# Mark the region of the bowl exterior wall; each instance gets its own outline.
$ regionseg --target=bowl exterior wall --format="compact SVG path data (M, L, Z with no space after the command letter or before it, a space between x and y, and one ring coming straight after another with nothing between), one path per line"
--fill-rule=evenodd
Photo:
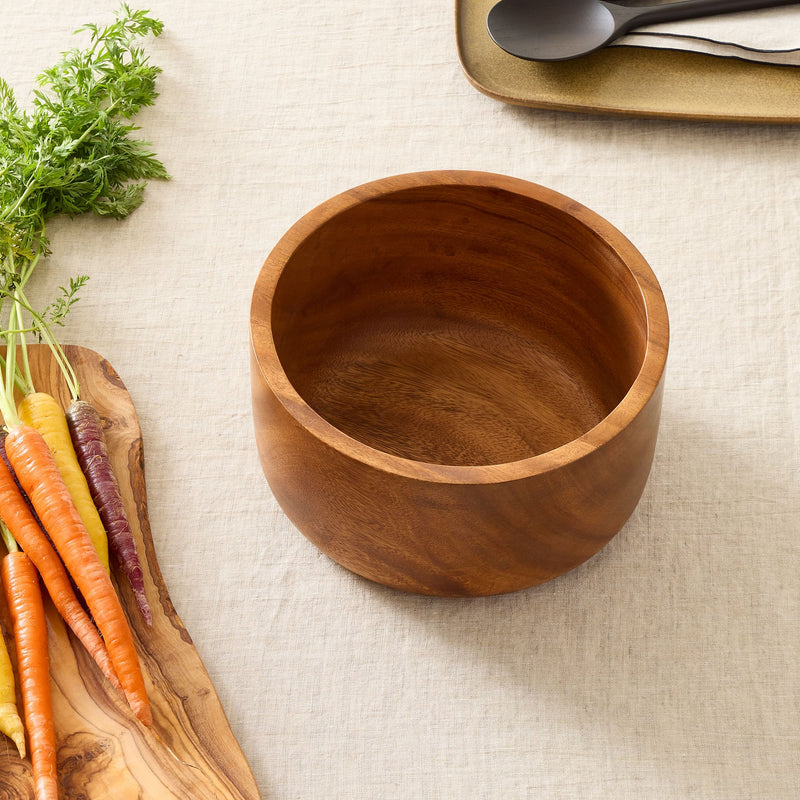
M457 597L484 596L524 589L559 576L596 554L620 529L638 504L649 474L657 436L663 390L663 376L640 412L610 439L581 458L542 473L507 481L459 483L411 478L374 467L330 446L301 425L272 391L263 376L255 355L251 353L253 415L261 465L275 498L294 525L323 552L349 570L378 583L413 593Z

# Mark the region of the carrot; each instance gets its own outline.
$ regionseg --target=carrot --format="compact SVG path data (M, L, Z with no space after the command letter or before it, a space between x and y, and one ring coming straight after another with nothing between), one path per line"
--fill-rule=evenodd
M109 457L100 416L92 404L85 400L76 399L68 407L65 414L75 452L88 484L92 498L97 509L108 537L109 549L131 585L140 613L148 626L152 625L152 612L145 594L143 572L116 478Z
M41 526L35 511L29 501L25 493L14 474L5 451L5 441L7 434L7 430L3 429L0 429L0 458L11 475L17 488L37 523L37 524Z
M17 709L14 671L2 633L0 633L0 733L10 738L17 747L20 757L25 758L25 743L24 728Z
M0 460L0 516L15 540L27 554L40 574L56 609L93 658L111 684L121 692L121 686L111 662L104 642L74 592L72 584L60 558L32 513L15 480L4 461Z
M86 479L79 464L71 440L65 415L58 402L49 394L42 392L31 392L22 399L17 409L20 420L24 423L37 429L47 443L54 459L98 555L107 571L109 567L107 536L91 495Z
M47 628L38 574L33 564L22 551L14 551L6 555L2 563L2 580L12 621L24 714L28 737L36 800L58 800L57 759L50 684Z
M104 640L124 693L135 715L146 725L152 724L152 713L132 634L110 577L94 548L45 441L36 429L21 423L11 425L6 441L6 452L17 476L51 538L68 571L86 602Z

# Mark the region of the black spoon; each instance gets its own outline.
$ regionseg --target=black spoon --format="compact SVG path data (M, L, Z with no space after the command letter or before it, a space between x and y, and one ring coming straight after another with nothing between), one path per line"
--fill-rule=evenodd
M794 4L798 0L687 0L643 7L630 7L600 0L502 0L490 10L487 20L488 33L499 47L513 55L527 60L548 61L561 61L585 55L599 49L636 27L663 22L783 5Z

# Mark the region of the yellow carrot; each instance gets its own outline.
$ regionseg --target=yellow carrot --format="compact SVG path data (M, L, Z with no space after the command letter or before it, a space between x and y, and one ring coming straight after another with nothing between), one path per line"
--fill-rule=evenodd
M25 757L25 742L23 725L16 705L15 682L13 670L4 639L0 634L0 732L10 738L16 746L21 757Z
M2 632L0 632L0 733L10 738L17 747L20 757L25 757L25 744L24 727L17 708L16 699L15 678L13 668Z
M77 459L64 412L58 402L49 394L42 392L34 392L25 396L18 406L19 417L22 422L37 429L47 444L103 566L109 571L109 553L107 536L98 512L93 501L88 485Z

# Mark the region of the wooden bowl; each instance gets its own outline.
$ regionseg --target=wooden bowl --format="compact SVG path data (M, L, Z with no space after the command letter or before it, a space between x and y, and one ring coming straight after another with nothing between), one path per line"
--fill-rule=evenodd
M544 582L578 565L605 545L632 513L646 484L656 440L668 343L668 316L659 284L643 257L619 231L582 205L541 186L499 175L460 171L406 174L379 180L336 196L297 221L270 253L256 281L251 309L252 392L256 439L263 468L274 496L297 528L335 561L366 578L399 589L431 595L475 596L509 592Z

